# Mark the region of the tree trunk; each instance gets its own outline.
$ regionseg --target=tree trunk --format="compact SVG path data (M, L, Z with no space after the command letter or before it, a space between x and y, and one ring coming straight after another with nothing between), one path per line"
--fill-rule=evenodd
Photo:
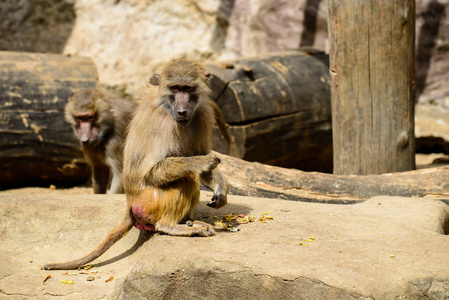
M69 97L76 91L82 89L95 88L97 84L97 75L96 68L91 59L80 57L69 57L64 55L10 52L0 52L0 183L14 182L21 183L31 182L35 184L40 181L49 180L53 182L64 181L84 181L90 177L90 171L84 163L80 168L65 168L76 157L83 157L78 140L74 136L73 131L69 124L65 122L63 111Z
M249 162L225 155L218 154L221 160L219 169L228 180L231 194L259 197L276 198L297 201L301 201L346 204L356 203L372 197L382 195L412 197L429 197L441 200L449 204L449 166L388 174L359 176L349 175L337 175L314 172L304 172L299 170L289 169Z
M411 170L415 168L414 111L414 61L415 5L413 0L382 0L372 1L364 0L350 1L328 0L328 7L330 43L330 63L332 106L334 174L376 174Z

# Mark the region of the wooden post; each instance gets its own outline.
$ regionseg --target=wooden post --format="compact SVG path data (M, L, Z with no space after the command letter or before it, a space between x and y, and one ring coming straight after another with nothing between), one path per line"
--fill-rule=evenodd
M410 170L415 168L414 113L414 68L415 0L358 0L350 1L328 0L328 22L330 38L330 61L333 137L334 174L377 174Z

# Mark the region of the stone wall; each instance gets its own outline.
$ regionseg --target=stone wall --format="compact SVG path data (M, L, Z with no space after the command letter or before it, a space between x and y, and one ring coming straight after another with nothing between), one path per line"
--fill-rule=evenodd
M166 1L158 0L8 0L0 2L0 50L65 53L92 57L98 69L101 81L108 85L124 85L131 93L135 92L161 63L173 57L184 55L205 61L222 60L297 48L301 46L309 46L328 51L326 1L322 0L176 0ZM449 0L416 0L416 46L417 51L416 74L417 93L423 102L436 102L449 106L449 27Z
M74 0L5 0L0 2L0 50L22 51L33 52L46 52L59 53L63 52L68 39L72 32L76 19L76 14L74 6Z

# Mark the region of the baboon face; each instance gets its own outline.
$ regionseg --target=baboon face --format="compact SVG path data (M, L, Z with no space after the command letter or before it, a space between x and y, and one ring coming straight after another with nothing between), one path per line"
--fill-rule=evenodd
M171 108L171 112L173 117L177 122L182 123L188 123L192 118L194 114L195 109L198 103L198 95L195 94L196 87L188 85L182 85L174 84L169 86L169 88L172 94L169 96Z
M106 103L100 99L99 95L95 91L87 90L76 93L69 101L65 110L65 115L66 119L72 126L76 135L83 146L84 147L93 147L103 140L107 131L111 128L111 123L109 109Z
M159 93L161 99L169 110L173 118L179 123L187 124L192 119L199 102L202 101L200 95L208 97L210 93L209 73L207 73L203 66L195 62L185 59L179 59L171 62L166 65L161 74L155 74L148 82L153 85L159 86Z

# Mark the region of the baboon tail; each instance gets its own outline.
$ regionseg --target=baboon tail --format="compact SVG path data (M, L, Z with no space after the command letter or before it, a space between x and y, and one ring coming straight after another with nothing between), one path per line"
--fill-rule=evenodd
M215 118L216 124L225 140L229 150L229 155L236 157L238 157L238 152L236 144L234 139L231 134L228 126L220 109L216 103L212 100L209 101L211 101L211 105L214 111Z
M44 270L63 270L76 269L94 260L100 256L108 250L113 244L119 240L133 227L134 223L134 218L128 213L124 220L115 228L112 231L100 245L94 250L90 253L84 257L73 261L62 263L48 264L44 266Z

